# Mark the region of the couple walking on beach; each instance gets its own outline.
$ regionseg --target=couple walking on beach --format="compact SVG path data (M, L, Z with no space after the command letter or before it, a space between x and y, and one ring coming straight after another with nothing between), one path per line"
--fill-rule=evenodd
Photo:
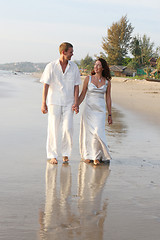
M111 83L110 81L111 77L109 68L105 60L101 58L97 59L94 66L94 70L91 76L87 76L84 81L81 94L79 96L79 85L81 84L81 80L79 70L76 64L70 60L73 55L73 45L64 41L59 47L60 57L59 59L48 64L47 65L43 73L40 81L44 84L43 88L41 112L45 115L48 111L48 120L47 151L47 158L50 159L50 164L57 164L58 150L58 136L60 123L62 122L61 133L62 133L61 146L62 150L63 162L68 162L71 154L72 147L73 125L73 114L75 110L76 115L79 111L79 106L86 96L84 108L81 118L79 143L80 145L80 151L81 157L85 162L89 162L92 160L95 165L99 165L101 160L110 160L111 158L108 150L105 133L106 105L108 112L108 123L112 124L111 105Z

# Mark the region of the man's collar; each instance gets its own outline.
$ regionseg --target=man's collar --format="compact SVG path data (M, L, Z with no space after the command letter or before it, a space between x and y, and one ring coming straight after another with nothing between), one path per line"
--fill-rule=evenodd
M58 64L60 64L60 62L58 58L55 63Z
M56 64L60 64L60 59L57 59L56 62ZM68 64L71 65L71 60L68 60Z

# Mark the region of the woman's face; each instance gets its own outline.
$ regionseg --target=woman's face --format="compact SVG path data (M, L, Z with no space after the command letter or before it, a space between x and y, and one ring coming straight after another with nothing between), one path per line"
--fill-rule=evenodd
M103 70L101 62L98 60L95 62L94 69L95 73L102 73L102 69Z

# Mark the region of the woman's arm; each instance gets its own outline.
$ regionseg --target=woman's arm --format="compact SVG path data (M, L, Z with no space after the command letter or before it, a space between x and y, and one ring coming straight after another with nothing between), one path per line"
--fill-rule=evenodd
M87 76L84 81L83 86L83 88L80 95L78 99L78 104L80 105L83 101L84 99L88 88L89 76Z
M74 88L74 103L77 107L78 103L79 89L79 85L75 85Z
M108 112L108 123L111 124L112 124L112 119L111 110L112 106L111 95L111 82L109 79L108 82L106 93L106 104Z

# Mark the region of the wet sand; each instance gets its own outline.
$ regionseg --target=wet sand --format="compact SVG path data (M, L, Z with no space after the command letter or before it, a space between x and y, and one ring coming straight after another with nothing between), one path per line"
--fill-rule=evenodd
M0 149L1 153L0 170L0 180L1 184L0 193L0 210L1 214L0 227L0 239L7 240L13 239L22 240L41 239L45 240L70 239L78 240L85 239L132 240L136 239L159 240L160 231L159 227L160 221L159 201L160 197L159 183L160 163L159 145L160 139L160 129L158 123L154 124L154 118L145 119L144 114L135 114L136 110L132 111L113 97L113 117L114 123L111 127L106 124L106 133L109 147L112 157L111 164L95 167L91 164L86 164L80 161L78 142L79 126L80 115L74 115L74 140L73 151L69 165L63 165L60 156L58 165L54 166L47 163L45 149L46 136L47 116L42 115L40 110L42 85L30 76L7 74L0 75L0 105L2 110L0 121ZM115 89L113 85L112 91ZM116 97L118 98L118 91Z

